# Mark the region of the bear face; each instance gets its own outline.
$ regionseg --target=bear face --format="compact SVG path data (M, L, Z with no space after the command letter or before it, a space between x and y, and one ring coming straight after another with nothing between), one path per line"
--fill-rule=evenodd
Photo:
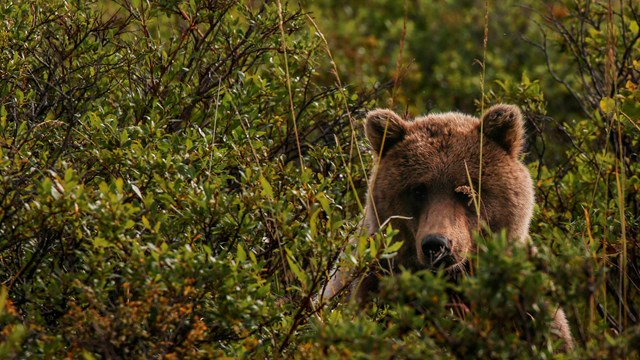
M374 110L368 114L365 126L366 135L376 156L376 164L371 178L364 223L370 235L388 220L399 232L393 240L404 242L394 261L394 266L415 270L444 266L449 273L462 270L470 254L474 251L473 232L480 229L478 221L492 231L506 230L509 238L519 242L526 239L534 202L532 181L527 169L519 160L523 143L523 119L517 106L497 105L488 110L481 119L458 113L435 114L406 121L390 110ZM482 169L479 164L482 156ZM482 155L480 145L482 137Z

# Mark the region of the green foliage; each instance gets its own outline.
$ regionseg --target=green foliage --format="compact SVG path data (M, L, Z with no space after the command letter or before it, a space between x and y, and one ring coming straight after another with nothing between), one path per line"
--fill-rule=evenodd
M395 356L406 358L550 358L560 344L549 330L550 320L558 305L553 302L558 296L551 277L539 267L548 261L519 246L515 246L507 241L504 233L486 241L480 239L481 249L476 260L475 275L468 274L453 282L441 273L421 272L414 274L406 272L384 279L377 304L366 311L367 316L352 308L341 311L335 310L324 317L324 322L314 321L311 325L312 332L298 349L301 358L338 358L343 357L366 358L371 356L385 358Z
M538 79L548 85L554 82L548 75L546 67L538 50L527 43L539 33L535 22L529 20L541 7L540 2L502 1L485 9L486 2L479 0L455 1L409 1L403 2L384 0L344 2L329 0L307 2L325 29L332 29L327 36L342 77L360 86L374 86L382 91L383 106L391 105L402 111L417 114L427 111L445 111L456 110L472 113L476 110L476 100L481 98L483 59L485 64L485 85L488 89L494 81L507 82L518 81L522 73L528 73L532 79ZM560 106L566 111L566 94L556 86L545 89L554 97L553 107ZM487 34L488 50L484 55L485 27L485 14L488 22Z
M2 5L4 25L0 133L2 172L0 223L0 259L4 272L2 354L47 357L85 356L118 357L185 357L236 356L253 352L273 354L287 330L293 331L311 312L309 299L317 290L332 259L311 254L336 254L356 222L338 203L353 211L358 194L349 190L344 167L353 169L353 184L360 182L362 165L355 165L354 158L330 150L326 145L350 144L352 121L341 107L345 103L355 114L368 97L314 84L314 63L324 56L315 37L301 31L302 12L284 12L285 38L281 37L278 9L275 5L252 8L238 2L192 3L101 2L82 5L53 1L33 7L16 1ZM306 124L297 135L293 130L286 82L291 80L297 122ZM296 137L302 142L309 165L296 167ZM281 50L285 39L291 78L286 77ZM291 313L301 311L292 323Z
M480 79L485 14L482 1L406 2L406 10L395 1L354 2L316 1L299 5L234 1L12 1L0 4L0 328L0 358L389 358L614 358L638 356L640 350L638 248L640 173L637 150L639 105L638 6L566 2L547 7L531 1L490 6L484 95ZM525 112L531 142L527 152L539 199L530 234L539 251L512 246L499 234L481 241L470 274L454 281L437 272L403 273L384 278L378 299L363 310L343 296L324 303L315 298L336 264L360 275L377 267L399 249L390 227L371 237L361 235L359 226L367 183L365 173L371 166L358 121L368 108L391 105L412 111L482 108L482 103L516 102ZM559 345L547 325L558 304L566 310L576 339L576 353L556 354Z

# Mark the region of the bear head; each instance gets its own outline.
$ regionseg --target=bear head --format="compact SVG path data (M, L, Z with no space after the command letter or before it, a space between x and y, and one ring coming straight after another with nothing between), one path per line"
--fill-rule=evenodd
M527 169L519 159L522 151L524 132L523 118L518 108L510 105L497 105L489 108L481 119L456 112L429 115L411 120L405 120L392 111L379 109L370 112L366 117L365 132L377 160L370 180L364 224L371 235L387 221L399 231L394 240L404 241L394 260L394 268L404 267L410 271L444 266L448 273L463 270L469 256L475 250L473 233L485 227L493 231L506 230L508 238L517 241L524 241L527 237L534 201L532 181Z

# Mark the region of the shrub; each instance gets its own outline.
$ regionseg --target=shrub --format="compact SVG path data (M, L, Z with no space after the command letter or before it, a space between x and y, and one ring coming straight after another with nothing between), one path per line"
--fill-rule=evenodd
M638 8L632 4L559 3L547 8L530 1L531 7L488 8L492 21L487 58L487 93L482 95L473 62L479 57L483 33L480 1L473 10L451 3L418 2L405 10L392 1L377 1L373 10L327 1L294 5L236 1L13 1L0 4L0 343L0 357L15 358L240 358L397 357L418 358L553 357L600 358L637 357L640 337L637 307L638 149ZM361 274L394 254L393 229L385 228L373 238L361 235L358 227L370 165L357 122L368 108L392 103L413 112L431 108L482 108L482 101L519 103L526 114L532 142L528 157L539 199L532 234L538 253L509 245L501 233L482 241L473 273L454 281L429 272L403 273L386 279L375 302L363 310L343 296L322 304L315 298L336 262ZM575 354L554 354L558 346L546 323L557 304L568 312L578 346ZM434 52L420 45L432 38L444 51ZM527 35L528 42L498 36L502 32ZM354 35L366 28L371 36ZM526 22L523 13L539 22ZM461 23L451 21L464 13Z

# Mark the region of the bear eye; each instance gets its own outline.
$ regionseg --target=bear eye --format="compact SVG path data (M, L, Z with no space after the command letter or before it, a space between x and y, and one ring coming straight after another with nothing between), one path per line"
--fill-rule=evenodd
M422 203L427 200L427 187L423 185L419 185L419 186L414 187L410 195L414 201L421 203Z
M473 206L475 201L477 193L472 187L466 185L462 185L455 188L455 195L459 202L464 203L469 207Z

